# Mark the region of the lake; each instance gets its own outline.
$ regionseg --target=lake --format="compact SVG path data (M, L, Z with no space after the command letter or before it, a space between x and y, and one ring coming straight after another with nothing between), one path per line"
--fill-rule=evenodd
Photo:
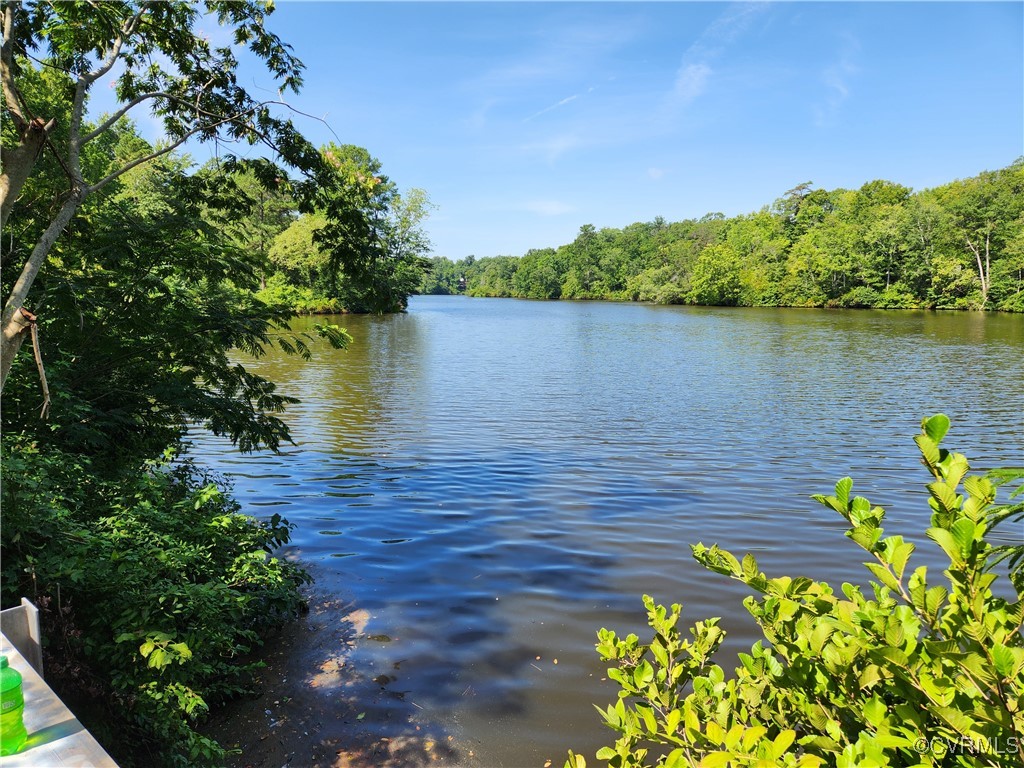
M354 735L404 752L398 764L441 762L486 766L561 766L568 747L587 755L614 740L591 705L613 702L616 692L593 649L596 629L643 630L642 594L684 605L685 624L719 615L730 634L719 662L728 670L756 637L741 602L747 589L692 562L689 545L718 543L738 555L753 551L766 573L866 583L862 552L844 538L842 520L808 498L849 473L856 491L889 510L887 530L919 542L912 564L942 564L922 530L928 526L925 474L912 440L924 416L944 411L954 423L945 444L967 454L976 470L1024 462L1024 317L1001 314L668 307L628 304L414 297L403 316L335 318L355 339L348 351L318 348L312 361L275 354L247 364L303 401L285 413L296 443L275 454L238 455L222 440L195 433L192 456L230 477L245 511L258 516L280 513L296 525L290 556L308 563L317 577L316 625L283 650L309 663L308 677L289 683L310 693L284 717L268 705L266 729L288 721L309 737L294 764L325 764ZM339 649L326 639L344 623L348 640Z

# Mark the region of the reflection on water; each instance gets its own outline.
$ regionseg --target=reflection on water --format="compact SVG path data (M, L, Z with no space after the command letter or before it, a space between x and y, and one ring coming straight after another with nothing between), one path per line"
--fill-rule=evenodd
M341 317L355 341L348 351L319 350L312 362L273 354L250 365L303 401L286 415L297 443L278 454L237 455L209 435L195 434L194 456L233 477L237 495L252 515L283 514L296 524L295 554L316 566L319 589L342 596L366 616L348 663L371 673L381 734L412 717L435 737L452 736L449 760L487 766L560 764L568 746L591 751L609 740L590 704L615 697L592 647L597 627L636 630L642 626L641 593L681 603L691 621L725 613L730 653L752 642L739 584L703 571L690 560L689 545L701 541L756 554L767 572L862 581L861 556L842 538L840 522L807 498L852 473L857 491L890 509L890 527L920 543L919 562L937 563L922 535L929 513L920 489L925 480L911 439L923 416L942 410L954 421L949 442L981 468L1021 461L1024 319L963 313L726 309L420 297L402 317Z

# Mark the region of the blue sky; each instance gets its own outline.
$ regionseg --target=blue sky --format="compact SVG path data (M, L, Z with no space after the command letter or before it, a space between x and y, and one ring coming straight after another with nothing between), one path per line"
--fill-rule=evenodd
M811 180L820 188L851 187L882 177L920 189L1007 165L1024 152L1024 3L944 3L355 3L282 1L267 23L307 65L305 87L290 103L328 123L297 116L295 120L316 144L335 141L365 146L401 188L424 187L437 207L427 225L436 254L454 258L511 254L572 241L582 224L617 227L656 217L678 220L717 211L730 215L758 210L800 182ZM272 87L270 76L254 68L243 73L242 82L255 88Z

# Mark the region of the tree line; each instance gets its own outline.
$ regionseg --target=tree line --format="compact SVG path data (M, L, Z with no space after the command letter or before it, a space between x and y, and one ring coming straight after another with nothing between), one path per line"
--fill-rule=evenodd
M556 248L532 249L522 256L470 257L457 261L437 256L419 289L425 294L466 292L470 295L540 299L592 299L700 305L976 309L1024 311L1024 157L1004 168L918 192L892 181L874 180L856 189L816 190L810 182L800 184L758 212L729 218L717 213L673 223L660 218L618 229L583 225L574 241Z

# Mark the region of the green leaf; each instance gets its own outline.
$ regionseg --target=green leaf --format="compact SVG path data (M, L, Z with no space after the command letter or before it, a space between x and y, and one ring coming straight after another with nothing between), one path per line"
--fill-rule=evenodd
M1013 652L1010 648L1000 643L994 643L990 650L994 665L997 672L1001 678L1008 678L1013 672L1016 665Z
M902 580L909 557L915 549L915 545L910 542L900 543L894 547L890 560L897 578Z
M678 729L679 724L682 718L682 711L678 709L673 709L667 714L665 723L666 731L670 734L674 734Z
M748 727L744 732L742 742L743 748L748 751L752 750L755 745L767 732L767 728L763 726L759 725L758 726Z
M906 669L909 664L909 660L906 654L900 648L884 646L875 651L876 654L897 667L901 669Z
M959 548L962 557L966 557L970 554L975 538L976 524L968 518L961 518L952 524L950 531Z
M656 717L652 708L648 706L637 705L637 710L640 714L643 720L649 734L656 734L658 731L658 725Z
M878 563L867 562L863 564L875 575L879 582L894 592L899 592L899 582L887 568Z
M701 760L699 764L702 768L726 768L732 759L732 755L729 752L717 751L706 754Z
M977 653L967 653L960 661L961 666L969 672L971 676L983 686L990 686L996 683L996 676L993 672L993 667L985 657Z
M929 467L934 467L939 463L940 457L939 449L931 439L925 435L916 435L914 439L918 446L924 460Z
M922 425L923 430L936 446L939 445L947 433L950 426L950 419L944 414L940 413L932 416L924 421Z
M880 726L884 719L886 714L886 708L881 699L877 696L873 696L865 702L863 706L863 710L865 717L870 724L876 729Z
M835 627L829 624L819 623L814 628L809 639L809 647L815 653L819 653L824 644L831 636L835 630Z
M932 527L927 529L926 534L942 548L953 564L960 564L963 560L960 547L956 540L950 532L941 528Z
M958 509L957 495L953 489L943 481L937 481L927 485L927 487L933 497L942 507L944 511L953 512Z
M725 729L717 722L713 720L709 720L705 725L705 735L713 744L724 744L726 733Z
M752 554L748 553L744 555L742 562L742 572L745 580L749 580L756 577L759 573L759 572L756 560Z
M796 735L794 730L785 730L780 732L773 742L773 747L774 757L777 759L784 755L795 740Z
M731 572L731 574L738 577L741 573L740 564L736 557L726 550L718 550L719 556Z
M947 598L949 593L945 587L939 586L935 586L927 590L925 594L924 608L927 615L932 616L937 615Z
M945 468L944 477L946 482L949 487L955 489L960 483L963 477L969 469L968 463L965 457L961 454L951 454Z
M665 648L659 641L656 641L651 644L650 649L657 662L663 667L668 666L668 652Z
M835 495L836 499L844 508L848 506L850 492L853 486L853 480L849 477L845 477L836 482L835 489Z
M948 724L962 736L976 736L980 735L975 730L975 724L972 718L955 708L947 706L934 707L932 711Z
M902 646L906 637L903 627L898 623L890 621L886 626L884 636L886 642L892 646Z
M685 728L695 735L700 732L700 721L689 701L687 701L684 705L683 711Z
M882 679L880 668L874 664L868 664L861 672L858 678L858 687L862 690L866 690L870 688Z
M726 734L724 742L727 749L732 751L740 743L744 730L744 725L737 723L730 728Z

